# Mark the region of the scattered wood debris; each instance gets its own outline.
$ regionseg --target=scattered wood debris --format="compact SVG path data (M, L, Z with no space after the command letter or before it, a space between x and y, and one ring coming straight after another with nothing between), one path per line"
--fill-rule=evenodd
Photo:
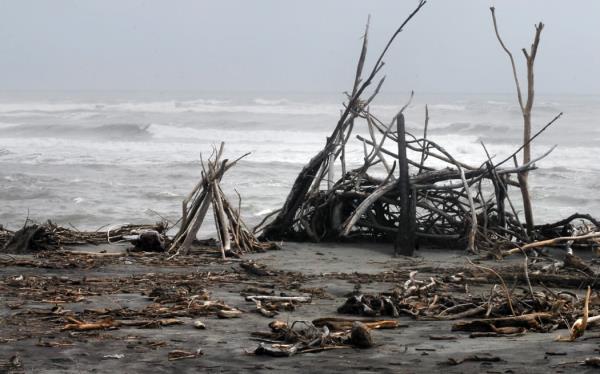
M262 341L254 351L255 355L267 355L275 357L287 357L302 353L313 353L332 349L349 348L353 347L360 348L369 348L373 346L373 339L371 335L371 330L381 328L394 328L398 326L396 321L372 321L365 323L359 320L337 319L321 319L313 321L296 321L289 325L285 322L276 320L268 324L272 332L256 332L252 334L257 340ZM336 326L332 331L328 326Z
M165 235L168 228L166 223L162 222L152 225L123 225L110 228L106 231L85 232L58 226L50 220L42 224L31 223L28 219L22 229L15 232L0 228L0 252L15 254L19 254L42 251L52 251L61 250L68 246L90 244L114 243L121 241L132 241L139 249L150 250L159 250L158 246L164 248ZM152 248L145 248L150 244Z
M479 354L475 355L470 355L458 358L448 358L447 365L457 365L461 364L465 362L497 362L501 361L501 358L497 356L493 356L489 354Z
M168 360L170 361L174 361L184 359L197 358L203 355L201 348L199 348L194 352L182 350L173 350L168 353Z

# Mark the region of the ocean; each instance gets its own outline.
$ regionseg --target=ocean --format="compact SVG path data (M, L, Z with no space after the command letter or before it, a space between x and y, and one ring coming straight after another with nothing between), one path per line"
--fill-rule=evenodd
M225 158L234 159L248 152L252 153L224 176L224 191L237 203L236 190L242 195L242 215L250 225L257 224L264 215L281 206L297 174L305 163L321 148L337 121L345 97L343 93L239 93L181 92L45 92L2 92L0 96L0 224L13 229L20 227L27 217L35 221L50 220L82 230L94 230L107 225L152 222L164 217L173 222L179 218L182 200L200 178L200 154L207 159L213 147L225 141ZM600 217L600 199L595 195L600 186L600 158L596 153L600 136L600 96L537 95L533 120L535 132L561 111L565 115L533 142L533 156L542 154L554 145L559 145L549 156L537 163L539 169L529 174L537 223L557 220L575 212L585 212ZM479 141L483 141L498 161L520 146L522 134L522 122L515 95L491 94L417 94L406 113L407 129L415 134L423 133L424 107L428 103L430 116L429 136L463 162L478 165L487 159ZM370 111L387 123L406 101L408 94L380 94ZM357 140L349 150L349 164L358 165L363 157L362 145ZM357 133L366 133L364 124L357 123ZM211 225L205 225L205 235L211 235Z

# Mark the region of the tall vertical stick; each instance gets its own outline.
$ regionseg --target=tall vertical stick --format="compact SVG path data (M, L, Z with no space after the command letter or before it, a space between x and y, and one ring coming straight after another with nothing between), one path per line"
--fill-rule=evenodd
M414 252L414 234L413 230L414 225L410 223L411 212L410 189L408 163L406 150L405 127L404 115L400 114L397 119L397 133L399 174L399 178L397 182L397 187L399 191L400 201L400 212L398 229L394 247L394 253L408 256L412 256Z
M523 137L523 164L529 163L531 159L531 115L534 98L534 64L540 40L540 35L545 25L541 22L534 26L536 31L529 53L524 47L522 50L526 60L527 66L527 101L524 103L515 63L513 55L504 43L499 33L495 13L495 7L490 7L495 34L502 48L509 57L516 87L518 100L522 113L524 126ZM523 200L523 204L528 235L531 235L534 227L533 209L528 186L528 170L518 173L518 178Z

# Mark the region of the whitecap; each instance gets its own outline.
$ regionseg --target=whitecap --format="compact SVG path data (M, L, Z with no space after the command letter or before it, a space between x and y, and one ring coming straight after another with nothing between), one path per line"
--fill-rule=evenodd
M289 100L284 98L278 99L268 99L260 98L256 98L252 101L257 104L262 105L277 105L288 104Z
M429 106L430 109L434 109L450 111L463 111L467 109L464 105L448 104L435 104Z

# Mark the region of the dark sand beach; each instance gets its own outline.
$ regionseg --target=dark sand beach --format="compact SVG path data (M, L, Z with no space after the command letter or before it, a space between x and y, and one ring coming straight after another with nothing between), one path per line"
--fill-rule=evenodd
M385 292L407 279L409 271L419 271L418 277L457 273L469 267L463 251L420 250L415 258L391 257L389 245L286 243L281 250L249 255L245 258L267 266L274 274L261 276L248 273L239 266L239 261L222 261L210 254L190 256L168 263L157 254L127 254L118 246L87 246L70 249L87 254L62 253L42 257L22 256L2 257L0 316L0 356L3 372L59 373L162 372L232 372L356 372L365 373L400 372L417 373L440 372L530 373L583 371L582 361L596 354L599 345L592 327L583 338L571 343L554 342L555 336L569 334L564 330L542 333L530 332L515 336L471 338L467 332L451 332L452 321L420 321L401 315L397 329L372 331L374 347L367 349L347 348L278 358L251 354L259 343L250 336L252 332L268 330L270 320L253 311L253 303L245 301L240 292L247 286L273 287L276 294L297 295L312 294L312 302L300 305L294 312L281 312L275 319L289 321L341 316L336 311L359 282L363 293ZM51 311L59 306L61 311L140 309L152 302L147 292L167 281L166 288L179 286L184 279L188 284L204 285L210 293L210 300L220 300L243 311L241 318L220 319L213 315L194 318L179 317L183 324L153 328L126 327L82 332L60 330L65 320ZM515 256L504 261L480 261L482 265L492 266L499 271L522 263L522 258ZM196 358L169 361L169 352L174 350L197 351L203 353ZM489 357L491 362L464 362L450 366L449 361L475 356ZM468 292L485 294L491 283L471 284ZM52 284L56 287L36 290L27 280L35 277L37 285ZM206 330L195 329L192 323L197 319L205 323ZM21 363L11 367L10 360L16 356ZM102 291L102 284L118 285ZM73 290L79 290L81 296L73 295ZM573 293L582 294L578 289L570 289ZM59 299L72 301L58 304ZM98 256L88 253L102 251Z

